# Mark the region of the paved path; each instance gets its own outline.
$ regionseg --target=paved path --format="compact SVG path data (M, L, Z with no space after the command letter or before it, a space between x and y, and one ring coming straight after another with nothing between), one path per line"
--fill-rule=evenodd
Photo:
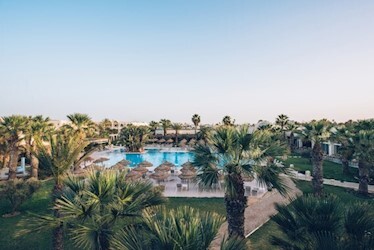
M289 198L281 196L278 191L274 190L274 191L266 193L263 197L259 198L253 197L249 197L248 202L248 206L245 211L245 236L253 232L267 222L270 217L276 213L275 206L276 203L280 203L289 204ZM216 239L211 243L210 249L215 250L220 248L220 244L224 236L227 236L227 221L221 227L218 234ZM294 197L297 195L301 195L301 192L290 179L287 179L287 184L290 188L289 195L290 197Z
M353 190L358 190L359 184L360 183L349 182L332 179L322 179L324 180L323 184L341 187L355 189ZM301 180L310 181L313 179L311 178L313 177L309 176L295 172L295 178ZM370 185L369 184L368 189L370 193L374 193L374 185Z

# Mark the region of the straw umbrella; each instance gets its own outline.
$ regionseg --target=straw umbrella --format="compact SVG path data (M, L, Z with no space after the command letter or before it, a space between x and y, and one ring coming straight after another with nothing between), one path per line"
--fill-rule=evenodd
M190 180L194 179L196 177L196 173L190 170L185 170L187 171L183 171L178 177L183 181L181 182L186 181L187 181L188 187L189 190L189 186Z
M171 167L170 166L165 164L163 164L159 165L159 166L155 168L155 172L167 172L171 170Z
M197 170L196 169L192 164L190 161L188 161L183 164L182 165L182 169L179 171L183 172L189 170L189 171L193 171L195 174Z
M103 167L104 166L103 162L106 161L110 160L109 159L109 158L102 157L98 159L97 158L94 162L93 160L93 163L102 163Z
M164 165L168 166L172 168L173 167L174 167L176 166L172 163L168 161L166 161L161 164Z
M130 180L131 181L136 180L141 178L142 174L140 172L134 171L130 171L132 172L127 173L125 177L126 180Z
M125 159L124 159L120 161L116 164L120 164L124 166L127 166L131 164L131 162Z
M173 143L174 141L174 140L170 138L171 139L169 139L165 142L169 143Z
M132 171L133 171L140 172L138 173L144 174L148 172L148 169L146 167L138 165L138 166L133 169Z
M169 174L163 171L158 171L150 175L151 178L157 180L158 184L160 184L160 182L168 178L169 176Z
M163 139L158 140L158 143L164 143L165 141L165 139L161 138Z
M147 161L143 161L139 163L138 166L151 167L153 166L153 164Z

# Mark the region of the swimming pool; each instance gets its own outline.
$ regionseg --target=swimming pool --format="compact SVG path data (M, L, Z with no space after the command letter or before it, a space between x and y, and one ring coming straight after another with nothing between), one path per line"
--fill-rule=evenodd
M194 155L192 152L188 152L184 151L180 152L177 151L167 152L156 149L150 149L143 153L128 153L118 150L107 152L101 155L110 159L109 161L104 162L105 167L109 167L124 159L125 159L131 162L131 167L135 166L141 162L146 160L152 163L155 168L165 161L168 161L176 165L177 167L188 161L194 161Z

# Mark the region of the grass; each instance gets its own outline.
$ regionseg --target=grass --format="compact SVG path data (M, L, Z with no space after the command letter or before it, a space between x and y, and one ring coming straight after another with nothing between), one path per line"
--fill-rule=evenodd
M358 170L359 169L350 167L350 174L344 174L342 170L342 166L343 165L328 161L325 160L323 163L323 170L324 178L331 179L339 180L343 181L354 182L358 183L358 179L357 178L358 174ZM289 157L284 163L287 165L293 164L294 165L294 169L298 171L304 171L308 170L312 172L312 165L309 159L307 158L293 158Z
M41 188L34 194L32 198L23 204L20 209L21 214L17 216L9 218L3 218L1 215L10 212L10 206L8 202L0 199L0 245L0 249L5 250L9 249L14 250L28 249L29 250L39 250L51 249L52 245L51 236L51 232L38 232L27 234L21 233L25 229L29 229L33 226L26 222L26 219L30 217L29 213L50 215L51 199L51 193L53 186L53 180L48 180L46 181L42 181ZM226 215L224 202L223 198L169 198L169 202L165 206L169 208L175 208L181 206L188 206L196 208L202 211L212 211L224 216ZM66 249L75 249L67 237L65 239Z
M253 249L265 250L270 249L278 249L270 244L271 235L278 236L282 236L282 232L278 228L276 223L271 220L266 223L259 229L249 237ZM356 202L366 202L370 204L374 208L374 201L373 197L368 197L362 196L353 190L344 188L325 185L324 188L325 193L329 194L333 194L339 197L342 202L346 204L350 204ZM297 187L305 194L312 193L312 189L311 182L303 181L297 181Z

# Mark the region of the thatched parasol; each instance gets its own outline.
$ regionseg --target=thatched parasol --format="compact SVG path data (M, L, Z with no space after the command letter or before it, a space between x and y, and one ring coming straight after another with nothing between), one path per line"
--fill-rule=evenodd
M157 180L159 182L168 178L169 176L169 174L165 172L161 171L157 171L159 172L156 172L150 175L151 178Z
M143 174L148 172L148 169L146 167L142 166L138 166L136 167L132 170Z
M126 173L125 179L128 180L136 180L140 178L141 178L142 174L140 172L134 171L129 172L127 175Z
M138 166L151 167L153 166L153 164L147 161L143 161L139 163Z
M111 165L111 169L116 170L120 170L121 171L126 169L127 167L125 165L118 163L116 164L112 166Z
M161 138L163 139L158 140L158 143L164 143L165 141L165 139Z
M131 164L131 162L125 159L124 159L120 161L116 164L120 164L124 166L127 166Z
M93 163L104 163L102 162L107 161L110 159L108 158L102 157L100 158L99 158L93 161Z
M148 139L148 141L153 142L157 142L159 140L156 138L151 138L153 139Z
M169 165L165 164L162 164L157 167L155 169L156 172L162 172L160 171L166 172L171 170L171 167Z
M196 173L195 172L190 170L185 170L187 171L183 171L182 174L181 173L178 177L181 179L192 179L196 177Z
M166 161L161 164L164 165L171 167L175 167L175 165L173 163Z
M191 171L195 172L197 171L195 167L194 167L190 161L188 161L183 164L182 165L182 169L179 170L182 172L187 171Z
M169 143L173 143L174 141L174 140L170 138L171 139L169 139L165 142Z

